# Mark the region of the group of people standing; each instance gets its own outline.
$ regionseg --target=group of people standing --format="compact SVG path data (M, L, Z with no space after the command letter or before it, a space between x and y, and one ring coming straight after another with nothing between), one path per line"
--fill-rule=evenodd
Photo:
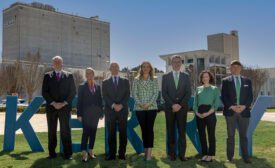
M130 96L130 92L129 81L119 75L119 67L118 63L111 63L110 66L111 77L103 81L102 88L94 82L95 72L91 67L86 69L85 74L87 80L79 86L78 91L77 116L79 121L83 123L83 130L81 146L82 154L82 161L87 162L89 158L95 160L96 156L93 151L97 127L100 118L103 118L103 99L104 101L104 113L108 131L108 138L109 152L105 160L116 160L116 132L118 124L119 138L119 148L118 155L119 159L126 160L127 131L128 109L128 103ZM72 146L69 122L72 105L72 101L76 93L73 77L71 73L62 70L62 64L63 60L60 56L56 56L52 59L54 71L47 72L44 77L42 90L42 94L47 103L46 108L48 127L48 139L49 159L55 158L56 154L55 150L57 142L56 133L58 118L60 122L60 129L65 159L72 160ZM161 92L165 103L164 108L166 120L168 153L169 158L172 162L176 160L176 144L178 144L178 152L180 161L187 161L191 158L186 157L186 127L188 107L188 102L191 96L191 88L189 76L185 73L181 72L182 61L180 56L174 55L171 62L173 70L162 77L162 87ZM224 109L223 113L226 119L228 136L227 141L227 161L231 163L234 153L235 130L237 125L239 129L242 156L245 163L251 163L248 156L248 148L246 132L249 124L250 110L250 106L253 98L251 81L247 78L240 75L242 64L236 60L231 62L230 68L232 74L222 80L221 97L224 105ZM150 62L144 61L140 66L137 76L134 80L132 93L135 103L134 107L139 124L140 124L144 149L144 160L150 163L152 155L152 149L154 145L154 124L158 109L157 100L159 93L158 79L154 76L155 72ZM201 162L211 162L212 158L215 154L216 146L215 131L217 119L215 113L220 105L220 93L218 88L212 85L215 79L212 73L206 69L200 73L199 78L201 86L197 87L194 96L193 109L196 116L197 127L200 139L202 152ZM177 123L178 139L175 138L175 125ZM206 134L207 129L209 145L207 145ZM87 143L89 141L88 156L87 158Z

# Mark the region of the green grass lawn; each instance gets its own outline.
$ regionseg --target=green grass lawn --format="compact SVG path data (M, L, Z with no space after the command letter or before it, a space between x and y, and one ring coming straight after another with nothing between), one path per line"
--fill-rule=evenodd
M186 154L188 157L192 157L190 161L186 162L181 162L178 158L176 161L172 162L168 159L166 154L165 139L166 132L165 125L165 118L163 113L159 113L156 119L154 130L155 130L155 142L153 150L153 157L152 162L147 163L142 160L144 154L137 154L129 142L127 146L127 154L128 160L124 161L119 160L111 161L104 161L105 156L104 151L105 147L104 142L104 129L98 129L94 151L97 155L97 159L91 160L87 163L81 163L81 153L73 153L73 161L64 161L60 153L56 159L50 160L44 159L48 156L47 147L47 133L37 133L38 136L46 152L31 152L27 142L23 135L17 135L16 138L15 151L11 152L3 152L3 136L0 136L0 162L0 167L10 168L14 167L25 168L33 167L31 168L43 167L47 168L54 167L66 167L70 168L79 167L101 167L105 168L110 167L114 168L121 167L132 167L136 168L143 167L159 167L161 168L166 167L173 168L175 167L198 168L202 167L217 168L227 167L232 168L236 167L241 168L251 167L256 168L268 168L275 167L275 123L271 122L263 121L260 122L254 134L253 145L253 156L251 159L253 164L249 166L242 161L238 155L238 136L236 136L236 142L235 155L233 163L226 163L226 128L224 116L217 116L218 120L216 130L216 155L215 160L211 163L201 163L197 161L201 157L197 152L191 143L191 142L187 137L187 150ZM73 142L80 142L82 131L72 131ZM136 130L140 136L140 128L137 126ZM189 114L187 118L192 119L193 115ZM57 150L60 149L58 145Z
M266 112L275 112L275 109L266 109Z

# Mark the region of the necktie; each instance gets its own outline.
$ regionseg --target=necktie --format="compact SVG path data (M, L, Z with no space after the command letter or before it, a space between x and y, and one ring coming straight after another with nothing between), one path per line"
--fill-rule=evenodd
M118 80L116 76L114 77L115 81L115 90L117 90L118 86Z
M60 76L58 71L57 76L57 80L59 81L60 80Z
M240 103L240 82L238 77L235 77L236 81L236 91L237 101L237 105L241 104Z
M91 93L94 93L95 92L94 83L91 84L93 85L89 85L89 89Z
M175 81L176 90L178 86L178 72L175 72L174 83Z

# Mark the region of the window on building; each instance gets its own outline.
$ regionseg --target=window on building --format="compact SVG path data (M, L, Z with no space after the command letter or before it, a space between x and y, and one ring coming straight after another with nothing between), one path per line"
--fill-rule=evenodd
M193 63L193 59L189 59L188 58L187 63Z
M219 56L215 58L215 62L216 64L220 64L220 57Z
M221 59L221 64L226 64L226 59L224 58Z
M214 56L211 56L209 59L210 64L211 63L214 63Z
M205 69L204 58L198 58L197 61L197 70L199 74L201 71Z
M182 59L182 64L184 64L184 59Z

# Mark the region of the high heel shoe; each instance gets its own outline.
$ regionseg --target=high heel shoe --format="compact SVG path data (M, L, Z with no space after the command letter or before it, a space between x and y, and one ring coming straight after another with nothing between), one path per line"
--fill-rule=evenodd
M89 159L96 159L96 155L94 154L91 155L89 152L88 156L89 154Z
M88 161L87 158L82 158L82 162L84 162L84 163Z

